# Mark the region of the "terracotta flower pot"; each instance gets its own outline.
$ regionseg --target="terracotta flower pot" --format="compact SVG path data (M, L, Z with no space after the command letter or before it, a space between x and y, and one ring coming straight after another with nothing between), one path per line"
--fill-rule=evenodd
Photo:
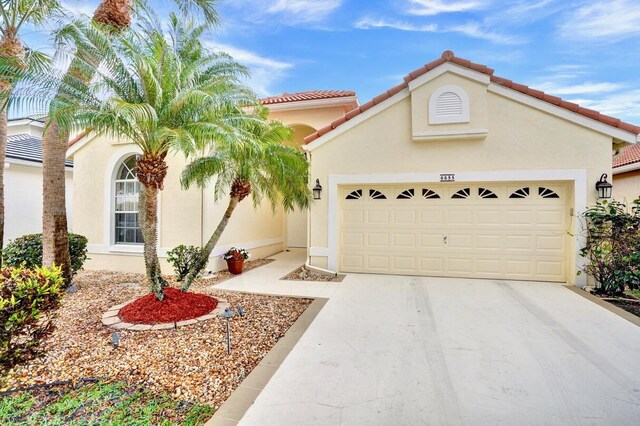
M238 260L232 259L228 259L226 260L228 267L229 272L236 275L241 274L243 269L244 259L242 258Z

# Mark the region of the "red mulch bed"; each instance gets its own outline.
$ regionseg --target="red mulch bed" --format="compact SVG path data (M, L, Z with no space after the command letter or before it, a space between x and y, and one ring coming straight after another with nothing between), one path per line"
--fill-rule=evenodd
M218 300L210 296L198 293L184 292L176 288L168 287L164 289L164 301L158 301L156 297L153 293L141 297L130 303L121 309L118 316L125 322L136 324L153 324L174 322L192 319L210 313L218 305Z

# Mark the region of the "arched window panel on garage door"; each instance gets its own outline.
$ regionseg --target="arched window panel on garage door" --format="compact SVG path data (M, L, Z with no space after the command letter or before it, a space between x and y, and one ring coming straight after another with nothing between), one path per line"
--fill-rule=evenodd
M454 199L465 199L469 197L471 193L470 192L470 188L464 188L454 193L451 198Z
M440 197L436 192L430 189L424 188L422 190L422 197L426 199L439 199Z
M345 199L348 200L354 200L362 198L363 189L359 189L351 192L347 195Z
M415 192L416 191L412 188L402 191L396 198L397 199L412 199L414 196Z
M529 196L530 192L530 188L528 187L524 187L515 191L511 194L509 198L514 199L522 198L526 198Z
M560 198L558 194L554 191L548 188L543 187L539 187L538 189L538 193L541 198L551 198L555 199Z
M486 199L497 199L498 197L494 192L486 188L484 188L480 187L478 190L478 194L481 198Z
M379 191L374 189L370 189L369 192L369 196L373 199L387 199L387 198L383 193Z

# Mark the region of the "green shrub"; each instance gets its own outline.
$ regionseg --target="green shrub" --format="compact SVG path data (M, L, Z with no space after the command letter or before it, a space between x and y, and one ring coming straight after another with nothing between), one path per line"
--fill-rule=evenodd
M188 273L191 267L197 263L198 256L201 250L200 247L180 245L167 252L167 260L173 267L178 281L182 281Z
M595 278L597 284L596 293L610 295L619 295L627 289L640 289L640 200L635 200L630 211L625 204L615 201L609 202L605 200L588 209L584 214L586 221L586 244L581 250L581 255L585 257L588 261L583 270Z
M62 293L63 280L61 271L59 267L27 269L23 267L0 269L0 276L0 340L0 365L9 368L20 362L30 359L39 353L39 342L54 329L50 315L58 306Z
M27 268L34 268L42 265L42 234L30 234L17 238L10 242L3 251L3 261L5 267L17 267L22 265ZM72 272L75 275L82 267L87 258L87 238L78 234L68 233L69 241L70 257Z

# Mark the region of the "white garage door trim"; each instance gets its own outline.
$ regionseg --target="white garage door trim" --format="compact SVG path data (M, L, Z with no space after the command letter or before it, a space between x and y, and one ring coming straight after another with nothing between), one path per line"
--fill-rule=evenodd
M341 175L328 175L328 233L327 237L328 245L328 270L338 271L338 246L339 186L353 184L390 184L413 183L434 183L442 181L440 173L403 173L399 174L363 174ZM443 173L454 174L456 182L485 182L550 181L568 181L573 182L574 201L574 215L580 215L587 207L587 171L583 169L569 169L565 170L515 170L499 171L465 172L447 171ZM584 243L584 237L578 236L575 253L575 266L579 268L584 264L585 260L579 253L579 249ZM576 277L576 285L583 288L586 284L586 276L582 275Z

